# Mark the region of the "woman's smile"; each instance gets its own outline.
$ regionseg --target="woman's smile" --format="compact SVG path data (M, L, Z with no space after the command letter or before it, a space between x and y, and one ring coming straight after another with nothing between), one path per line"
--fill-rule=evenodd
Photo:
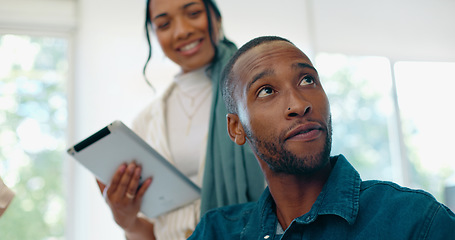
M194 54L198 52L202 46L203 42L203 39L198 39L198 40L190 42L191 43L185 44L181 47L177 48L177 51L181 53L182 55L189 56Z

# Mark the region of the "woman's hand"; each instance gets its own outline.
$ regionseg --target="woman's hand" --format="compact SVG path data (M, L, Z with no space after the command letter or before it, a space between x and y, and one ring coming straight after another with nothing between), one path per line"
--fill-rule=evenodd
M140 188L138 189L140 181L141 167L132 161L132 163L120 165L113 177L111 183L107 186L97 179L98 186L113 214L114 219L118 225L126 231L130 231L136 228L138 223L138 217L137 215L141 206L143 196L150 185L152 181L151 177L145 180Z

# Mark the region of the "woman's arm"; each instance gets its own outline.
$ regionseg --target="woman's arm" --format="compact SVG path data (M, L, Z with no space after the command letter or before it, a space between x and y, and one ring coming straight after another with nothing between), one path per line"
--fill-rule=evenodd
M154 226L151 222L144 218L138 216L136 219L136 222L131 229L125 229L125 235L127 240L154 240L156 239L154 235Z

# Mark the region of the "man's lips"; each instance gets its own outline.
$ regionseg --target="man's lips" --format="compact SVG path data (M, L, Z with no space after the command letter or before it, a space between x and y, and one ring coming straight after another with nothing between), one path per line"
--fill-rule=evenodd
M317 123L308 123L304 124L301 124L294 128L285 135L285 141L290 140L310 141L315 139L320 136L320 135L323 130L323 129L321 125Z

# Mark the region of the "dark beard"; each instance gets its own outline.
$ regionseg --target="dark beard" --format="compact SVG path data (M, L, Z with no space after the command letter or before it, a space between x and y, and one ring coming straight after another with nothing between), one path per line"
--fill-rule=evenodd
M271 136L261 140L257 139L249 130L246 131L246 135L250 141L251 147L258 157L266 162L271 170L276 173L282 173L296 175L310 175L324 167L329 161L331 149L332 135L331 117L330 116L328 125L326 128L326 140L323 148L320 152L300 158L288 150L284 148L284 133L278 138L278 142L276 141L276 137Z

